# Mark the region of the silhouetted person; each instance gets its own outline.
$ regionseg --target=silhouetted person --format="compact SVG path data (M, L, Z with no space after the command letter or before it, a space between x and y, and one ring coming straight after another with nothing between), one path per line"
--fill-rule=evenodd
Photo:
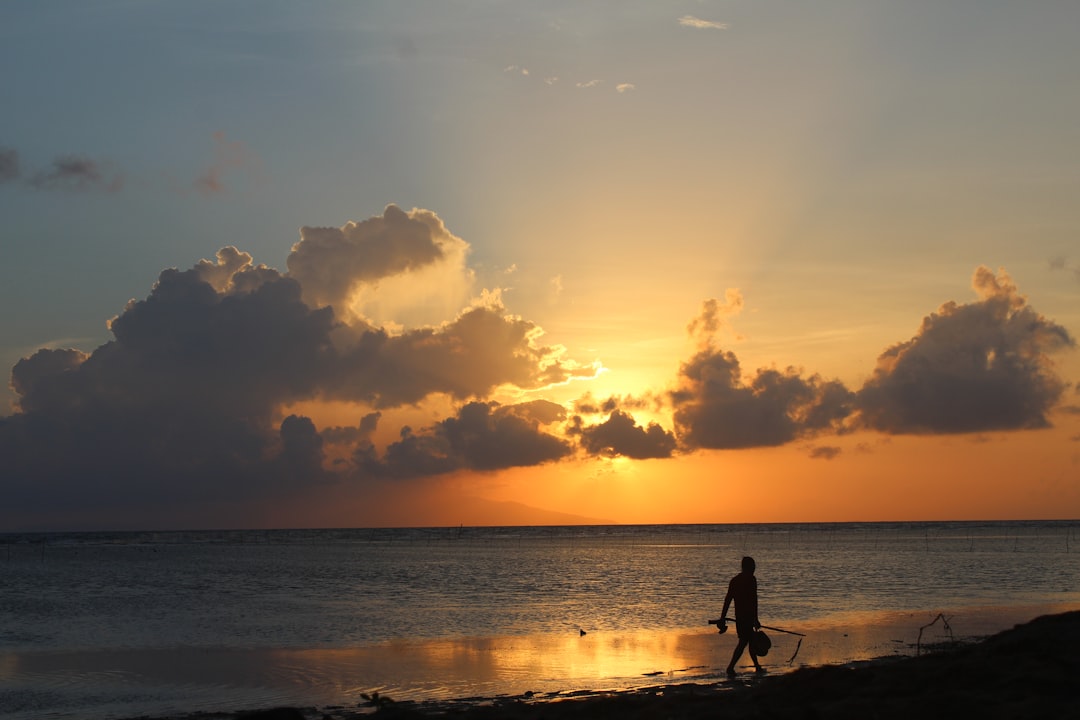
M726 618L729 607L734 601L735 621L738 641L726 671L729 676L735 675L735 665L746 648L750 646L749 653L757 672L764 672L750 642L753 635L761 626L758 615L757 581L754 575L756 564L752 557L744 556L741 562L742 571L731 579L723 604L720 629L721 633L726 630Z

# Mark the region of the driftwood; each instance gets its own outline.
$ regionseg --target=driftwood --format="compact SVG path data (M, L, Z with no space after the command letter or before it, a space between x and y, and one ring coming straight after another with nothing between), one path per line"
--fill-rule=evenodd
M940 620L942 623L944 628L949 634L950 642L955 642L951 626L950 626L947 618L940 612L931 622L921 627L920 626L916 647L917 651L917 655L921 654L921 640L924 630L934 625Z

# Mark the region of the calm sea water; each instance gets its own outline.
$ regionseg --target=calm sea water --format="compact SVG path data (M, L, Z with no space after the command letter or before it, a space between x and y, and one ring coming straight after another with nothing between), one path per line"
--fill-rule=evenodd
M718 614L726 585L745 553L757 559L762 622L783 627L821 626L835 619L894 612L933 614L961 608L1080 605L1080 521L1046 522L564 527L56 534L0 536L0 717L107 717L296 700L297 675L309 674L312 701L355 700L359 692L388 685L386 678L366 678L372 656L384 667L394 653L419 646L481 656L481 666L461 668L461 657L437 672L484 678L492 665L519 663L515 682L538 684L559 673L541 659L566 651L542 638L630 637L647 630L652 638L706 632L705 620ZM410 682L391 684L399 694L440 695L439 683L419 672ZM531 662L497 649L503 647L534 647ZM461 683L440 690L446 694L466 689Z

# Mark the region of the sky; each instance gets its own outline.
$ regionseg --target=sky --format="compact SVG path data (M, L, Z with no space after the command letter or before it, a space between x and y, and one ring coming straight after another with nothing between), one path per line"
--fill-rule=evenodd
M1080 5L1068 1L798 2L723 0L284 2L10 1L0 4L0 304L0 360L10 375L0 412L0 531L606 523L707 523L988 519L1080 518L1080 174Z

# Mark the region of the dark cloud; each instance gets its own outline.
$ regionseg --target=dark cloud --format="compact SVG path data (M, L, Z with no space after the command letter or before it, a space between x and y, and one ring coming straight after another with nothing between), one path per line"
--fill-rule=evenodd
M982 300L960 306L952 301L925 318L915 338L888 348L879 358L874 374L859 393L857 403L864 425L888 433L956 433L1046 427L1046 414L1060 398L1066 386L1055 374L1048 355L1076 344L1065 328L1034 312L1003 270L998 276L983 266L974 273L973 286Z
M566 413L556 404L543 401L541 406L536 403L505 406L495 403L473 402L463 406L456 417L448 418L419 433L405 427L400 440L387 447L383 461L368 467L376 473L401 478L445 473L463 469L486 471L539 464L558 460L571 454L573 448L567 441L543 431L541 417L564 418Z
M477 307L468 310L452 322L440 328L424 328L393 336L382 330L367 330L350 336L337 355L337 361L323 378L326 393L336 398L364 402L383 408L414 404L431 394L442 393L460 400L486 396L501 385L510 384L525 388L535 388L595 374L595 369L578 367L561 359L562 349L535 344L538 327L530 322L505 315L501 308Z
M308 487L314 482L356 480L367 474L406 476L464 468L485 470L539 463L566 456L573 445L541 429L566 417L562 406L540 400L507 407L482 402L498 387L534 389L596 372L564 359L562 348L540 344L541 329L510 314L495 302L469 308L442 325L391 331L360 322L349 325L328 305L306 301L302 282L318 282L321 272L284 275L234 248L224 248L214 261L200 261L191 270L163 270L146 299L131 301L109 325L114 339L91 352L43 349L16 364L11 377L17 412L0 423L0 477L7 492L2 515L18 514L32 505L89 509L100 506L139 508L157 504L192 507L280 496ZM381 458L372 442L382 411L418 404L433 396L454 398L465 404L459 415L418 433L407 429ZM312 420L286 408L319 401L356 401L374 410L353 427L317 428ZM377 282L379 272L393 272L397 265L385 263L365 276ZM439 228L442 224L432 213L417 212ZM339 256L329 252L321 261L335 263Z
M351 222L342 227L301 227L300 241L294 245L287 261L290 275L299 280L304 288L305 299L314 306L330 305L341 315L345 315L351 296L360 285L430 265L444 259L452 250L463 251L465 242L451 234L436 214L425 210L414 210L408 213L393 205L387 205L382 216L358 222Z
M316 394L322 371L333 359L329 336L335 322L330 310L312 310L302 303L297 282L279 275L259 282L239 278L245 273L260 274L259 268L239 271L234 290L219 293L200 277L199 270L163 272L147 299L133 302L110 325L115 338L88 355L70 350L43 350L17 364L11 376L19 410L0 431L0 472L16 497L34 495L51 505L73 504L86 509L104 505L195 504L225 500L236 501L251 494L272 495L318 477L295 475L302 468L313 469L319 453L302 418L274 423L280 405Z
M65 156L54 160L50 169L35 174L28 179L29 184L37 189L77 192L116 192L123 188L124 181L123 176L108 165L88 158L77 156Z
M775 369L761 369L748 385L743 382L739 362L734 353L708 349L700 352L681 367L678 388L671 393L676 431L682 444L688 448L739 448L780 445L802 437L837 428L851 412L852 395L839 381L823 381L818 375L804 377L792 367L782 372Z
M819 446L811 449L809 454L812 459L819 459L832 460L839 456L842 452L841 448L832 446Z
M578 415L573 419L570 434L579 435L582 446L589 454L607 456L622 456L636 459L659 458L670 458L677 447L675 436L656 423L650 423L647 428L639 426L631 415L615 408L604 422L586 426Z
M367 413L362 417L359 425L354 427L347 427L337 426L325 428L321 434L325 441L331 444L355 446L369 446L382 414L378 412Z
M574 402L574 412L581 414L609 414L613 411L621 409L641 410L649 408L659 409L661 402L654 398L648 397L637 397L629 395L623 396L611 396L603 400L596 399L591 393L587 392Z
M18 153L12 149L0 147L0 184L16 180L19 176L20 170Z
M329 474L324 469L323 439L310 419L302 416L290 415L281 422L279 433L280 441L280 449L276 456L277 461L272 466L285 482L293 481L298 477L310 482L328 478Z

